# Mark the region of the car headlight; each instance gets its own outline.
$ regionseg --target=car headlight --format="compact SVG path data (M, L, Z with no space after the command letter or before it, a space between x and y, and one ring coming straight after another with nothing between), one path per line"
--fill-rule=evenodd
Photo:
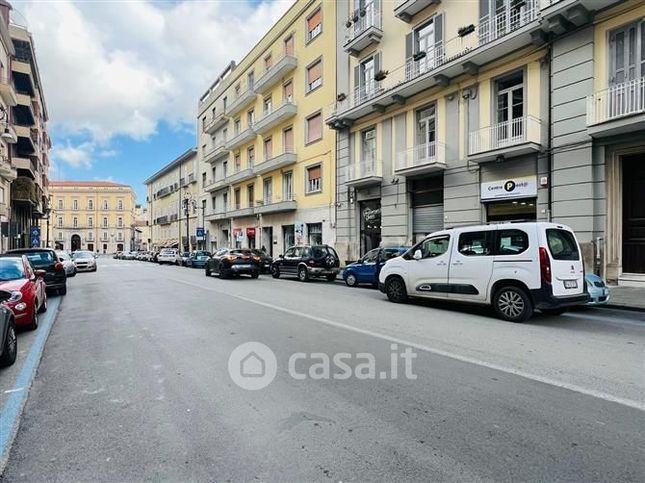
M27 308L27 304L23 302L20 302L14 306L14 309L18 311L22 311L26 309Z
M22 293L19 291L13 291L12 290L10 299L7 301L12 302L17 302L21 300L22 298Z

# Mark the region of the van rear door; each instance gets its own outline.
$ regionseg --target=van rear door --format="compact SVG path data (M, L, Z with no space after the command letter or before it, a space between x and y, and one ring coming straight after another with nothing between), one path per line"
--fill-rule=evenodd
M545 228L546 240L551 260L552 287L554 296L559 297L578 295L582 294L584 290L584 271L580 247L573 232L562 227Z

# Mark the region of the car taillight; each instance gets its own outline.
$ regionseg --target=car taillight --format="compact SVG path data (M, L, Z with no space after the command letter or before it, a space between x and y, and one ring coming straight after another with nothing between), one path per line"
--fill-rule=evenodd
M232 255L228 255L224 257L227 260L232 261L237 259L237 256Z
M260 257L256 256L252 257L255 261L260 261Z
M54 270L57 271L62 271L64 268L63 264L61 262L57 262L54 266Z
M540 271L542 283L552 283L551 268L550 261L548 253L545 247L540 247L539 249L540 267Z

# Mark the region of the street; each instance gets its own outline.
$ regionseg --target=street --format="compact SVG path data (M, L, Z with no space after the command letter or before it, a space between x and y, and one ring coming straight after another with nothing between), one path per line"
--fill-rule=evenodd
M497 320L488 309L432 303L392 304L377 290L318 281L306 284L288 279L206 279L203 270L100 258L98 272L73 277L46 344L2 481L218 481L513 480L642 481L644 471L643 358L645 327L642 314L607 310L581 310L558 317L537 316L523 325ZM248 390L238 386L229 373L229 356L238 345L249 342L263 343L276 355L276 377L263 389ZM338 378L340 366L332 366L328 375L313 370L312 363L328 360L336 353L371 353L377 367L373 377L359 377L358 355L350 360L352 375ZM399 356L397 378L391 377L392 359L408 348L417 355L409 361Z

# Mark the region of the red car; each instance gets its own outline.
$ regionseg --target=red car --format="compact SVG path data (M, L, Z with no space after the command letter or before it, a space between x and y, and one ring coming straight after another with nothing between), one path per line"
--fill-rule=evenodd
M44 270L34 270L25 255L5 255L0 258L0 290L10 293L12 297L2 302L14 313L16 326L31 329L36 329L38 325L38 313L47 310L47 298L45 290Z

